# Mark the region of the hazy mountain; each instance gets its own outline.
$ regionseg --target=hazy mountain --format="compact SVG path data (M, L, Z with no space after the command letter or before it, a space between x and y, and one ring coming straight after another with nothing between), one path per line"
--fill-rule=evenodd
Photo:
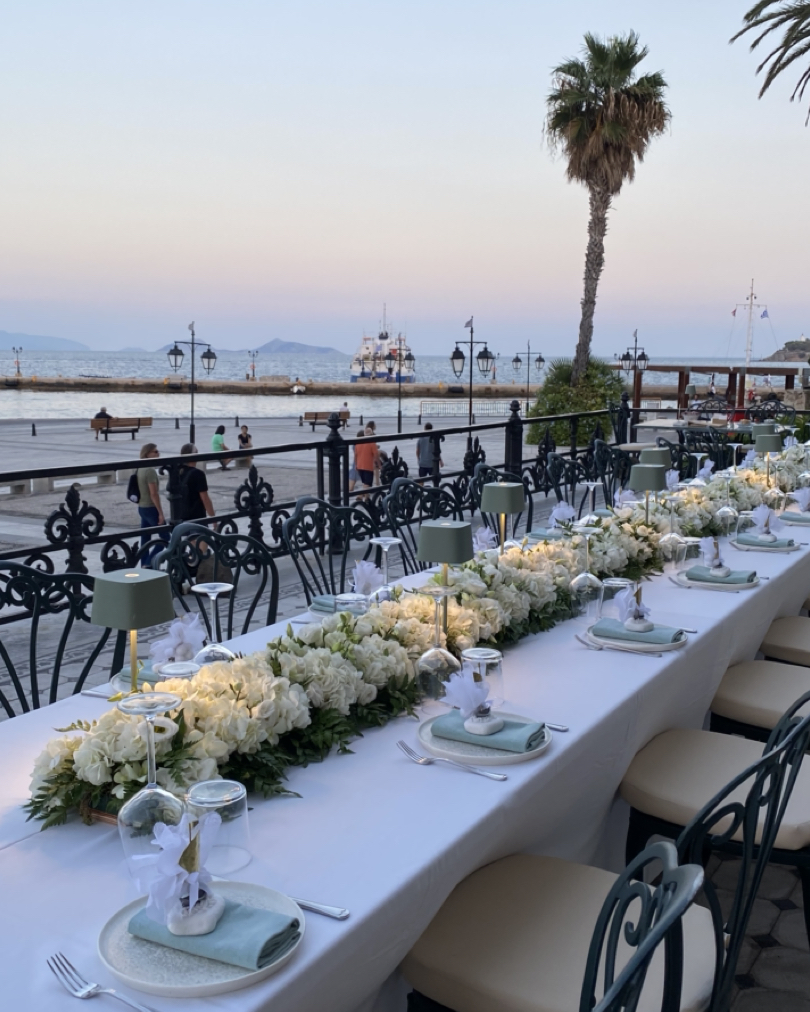
M257 348L260 354L269 354L278 353L340 355L344 357L345 353L331 347L323 346L318 346L292 341L286 341L278 339L274 339Z
M22 346L23 350L36 351L67 351L71 350L82 351L90 350L87 345L73 340L48 336L42 336L7 332L0 330L0 350L11 350L12 346Z

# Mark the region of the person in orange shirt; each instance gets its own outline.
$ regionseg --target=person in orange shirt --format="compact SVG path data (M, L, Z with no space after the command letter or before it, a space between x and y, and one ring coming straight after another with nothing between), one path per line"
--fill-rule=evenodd
M356 444L356 467L359 480L364 486L371 488L374 483L374 473L379 464L379 448L375 442ZM372 435L367 426L366 435Z

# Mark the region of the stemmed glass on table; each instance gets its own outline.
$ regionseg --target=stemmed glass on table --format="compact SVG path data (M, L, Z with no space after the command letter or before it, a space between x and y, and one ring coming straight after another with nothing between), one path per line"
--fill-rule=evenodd
M155 717L180 706L182 701L178 696L163 691L133 694L119 701L118 708L122 713L131 716L142 716L145 722L147 754L147 784L134 795L123 805L118 814L118 826L126 858L152 856L157 852L151 843L155 825L162 822L168 825L178 825L186 808L181 800L157 784L155 746Z
M216 602L219 595L233 591L233 584L222 582L209 582L194 584L190 590L201 596L208 596L210 603L210 642L193 658L196 664L203 665L223 661L233 661L236 655L226 647L217 642L217 613Z
M585 568L571 581L570 588L572 596L577 599L580 609L579 615L587 620L591 618L592 604L596 602L598 594L602 587L602 581L590 572L589 542L590 536L599 530L594 527L581 527L576 529L576 533L583 536L585 543Z
M390 596L391 588L389 582L389 565L388 552L392 546L403 543L400 538L385 536L370 538L370 544L380 547L383 555L383 575L384 581L383 586L376 591L374 595L379 600L383 591L386 591L388 596Z
M454 587L437 585L422 588L419 592L431 597L435 603L434 630L434 645L422 654L416 662L416 669L419 682L425 696L430 701L423 706L429 712L440 709L436 705L445 695L444 684L450 677L461 669L461 665L457 658L441 644L442 618L442 602L455 593Z

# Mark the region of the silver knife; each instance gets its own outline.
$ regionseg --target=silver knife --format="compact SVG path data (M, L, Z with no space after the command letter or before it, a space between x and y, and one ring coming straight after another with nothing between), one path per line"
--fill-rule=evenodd
M303 909L320 914L324 916L339 920L346 920L350 915L349 909L321 904L291 896L289 897Z

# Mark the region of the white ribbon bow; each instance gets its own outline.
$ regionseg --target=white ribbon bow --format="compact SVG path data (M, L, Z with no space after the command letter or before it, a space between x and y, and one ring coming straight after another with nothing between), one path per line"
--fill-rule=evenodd
M615 599L619 612L621 622L623 623L632 618L643 619L648 617L650 613L649 607L642 603L638 603L635 596L636 592L635 587L629 586L617 594Z
M200 889L210 884L212 878L204 866L221 824L221 817L215 812L211 812L193 826L189 814L184 814L179 824L173 827L159 822L155 827L152 845L159 849L159 853L146 855L135 855L129 859L133 875L140 889L148 894L146 913L153 920L165 924L172 908L179 902L184 885L188 884L190 909L198 902ZM190 872L178 864L185 850L195 837L199 837L199 859L197 871Z
M756 451L752 447L746 454L742 462L743 465L749 467L753 465L756 460Z
M370 562L366 561L359 561L355 564L354 575L354 592L368 596L381 587L384 585L384 577L380 569Z
M667 471L665 475L667 489L671 490L677 486L680 481L680 477L678 471L674 468Z
M476 552L489 550L497 546L497 538L494 532L484 525L478 528L473 536L473 545Z
M556 527L563 523L571 522L576 516L576 510L566 502L561 502L551 511L550 518L552 527Z
M717 539L713 537L705 537L700 539L700 547L710 568L714 568L721 567L723 564L720 553Z
M797 503L802 512L806 512L810 506L810 488L805 487L794 490L796 491L790 493L792 497Z
M798 444L796 437L792 435L789 435L784 438L783 443L783 448L788 449Z
M636 493L630 490L618 489L614 495L614 507L621 508L626 505L637 501Z
M195 613L185 615L171 624L166 637L152 643L150 649L150 655L154 663L162 663L186 661L191 661L202 648L206 633L199 615Z
M756 533L761 534L778 531L783 526L774 513L766 504L761 504L752 511L752 517Z
M712 471L715 465L713 461L707 459L703 465L698 472L698 476L705 480L709 479Z
M445 686L445 693L444 702L459 709L463 718L469 718L481 705L485 704L489 694L489 686L485 679L476 682L475 674L471 666L465 664L461 671L451 676Z

